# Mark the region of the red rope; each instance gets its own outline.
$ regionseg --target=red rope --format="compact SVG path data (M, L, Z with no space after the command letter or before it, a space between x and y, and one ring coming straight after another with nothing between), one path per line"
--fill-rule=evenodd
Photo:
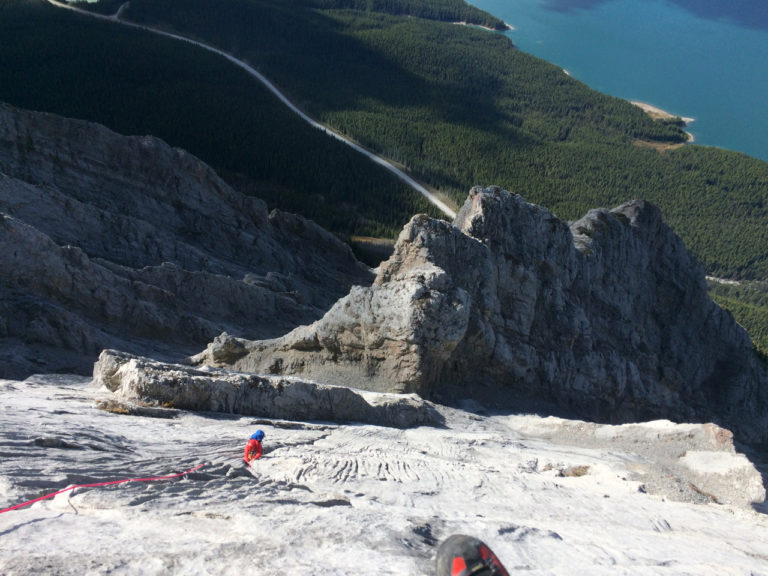
M66 488L8 508L0 510L0 514L26 506L55 496L62 493L79 488L99 487L131 482L146 482L164 480L170 479L182 476L202 468L205 464L200 465L180 473L171 475L145 478L136 478L124 479L98 483L74 485Z

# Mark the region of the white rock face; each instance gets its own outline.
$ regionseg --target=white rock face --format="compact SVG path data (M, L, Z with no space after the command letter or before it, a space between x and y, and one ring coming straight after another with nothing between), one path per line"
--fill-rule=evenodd
M600 448L606 450L632 453L638 458L629 466L635 478L642 481L642 489L654 493L661 493L672 499L699 502L709 502L747 506L764 502L766 495L761 474L744 454L736 452L731 432L713 424L675 424L667 420L613 426L554 418L522 417L513 419L513 429L522 434L532 434L558 444Z
M273 340L251 342L223 337L191 362L263 373L300 375L330 383L381 391L405 391L445 400L477 397L487 404L548 402L582 418L611 422L627 422L664 418L679 421L715 421L734 431L740 439L751 442L768 441L768 390L765 364L756 355L745 331L707 296L703 270L673 232L663 223L659 210L643 202L631 202L612 211L596 210L569 226L545 210L503 190L475 188L452 224L417 215L402 231L391 258L381 265L372 287L354 289L320 320ZM225 341L241 350L237 357L222 362L216 351Z
M745 455L725 452L714 455L710 452L694 451L688 451L680 460L680 464L692 471L693 475L692 482L704 495L711 495L716 501L730 504L755 503L764 502L766 494L762 481L762 477Z
M288 574L343 575L375 570L382 575L434 576L435 549L449 534L470 533L488 542L512 574L551 575L682 575L764 574L768 552L768 517L764 505L715 503L712 498L693 490L679 490L708 472L706 464L692 476L685 467L671 467L685 444L714 464L733 450L727 432L712 426L655 422L649 425L608 426L534 416L486 415L438 407L444 424L404 429L356 423L319 422L183 411L145 412L159 417L125 415L100 409L120 397L83 379L47 376L0 383L0 510L72 485L176 474L203 464L202 468L181 478L79 489L0 515L1 574L116 574L129 575L202 574L279 576ZM245 441L258 427L266 433L263 456L250 471L240 466Z

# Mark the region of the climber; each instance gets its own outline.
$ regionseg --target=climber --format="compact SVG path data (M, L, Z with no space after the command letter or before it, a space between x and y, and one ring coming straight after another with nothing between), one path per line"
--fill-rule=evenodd
M262 430L258 430L253 434L252 434L244 449L244 455L243 459L249 466L253 460L259 459L262 455L262 441L264 437L264 433Z

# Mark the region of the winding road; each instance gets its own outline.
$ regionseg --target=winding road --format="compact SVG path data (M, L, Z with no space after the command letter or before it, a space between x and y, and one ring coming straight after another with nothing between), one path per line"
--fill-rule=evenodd
M269 79L245 62L228 53L208 44L180 35L172 33L156 28L130 22L121 18L122 13L129 3L124 3L114 15L104 15L75 7L57 0L47 0L51 5L103 20L114 22L127 26L147 31L176 40L186 42L222 56L245 71L258 80L286 106L305 121L326 134L342 142L391 172L399 179L419 193L451 219L455 218L456 212L425 187L387 159L372 152L315 120L302 111L279 90Z

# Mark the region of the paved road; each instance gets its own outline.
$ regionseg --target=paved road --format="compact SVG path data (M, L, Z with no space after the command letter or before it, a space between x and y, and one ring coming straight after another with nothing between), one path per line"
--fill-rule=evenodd
M54 0L47 1L54 6L67 9L99 19L117 22L123 25L144 30L170 38L192 44L219 55L238 66L257 79L265 86L285 105L309 124L349 146L391 172L398 178L423 196L444 213L448 217L452 219L456 216L456 212L443 202L434 194L388 160L366 149L349 139L315 120L302 111L279 90L269 79L245 62L228 53L208 44L180 35L161 30L156 28L137 24L121 19L121 14L128 3L123 4L115 15L104 15L82 9Z

